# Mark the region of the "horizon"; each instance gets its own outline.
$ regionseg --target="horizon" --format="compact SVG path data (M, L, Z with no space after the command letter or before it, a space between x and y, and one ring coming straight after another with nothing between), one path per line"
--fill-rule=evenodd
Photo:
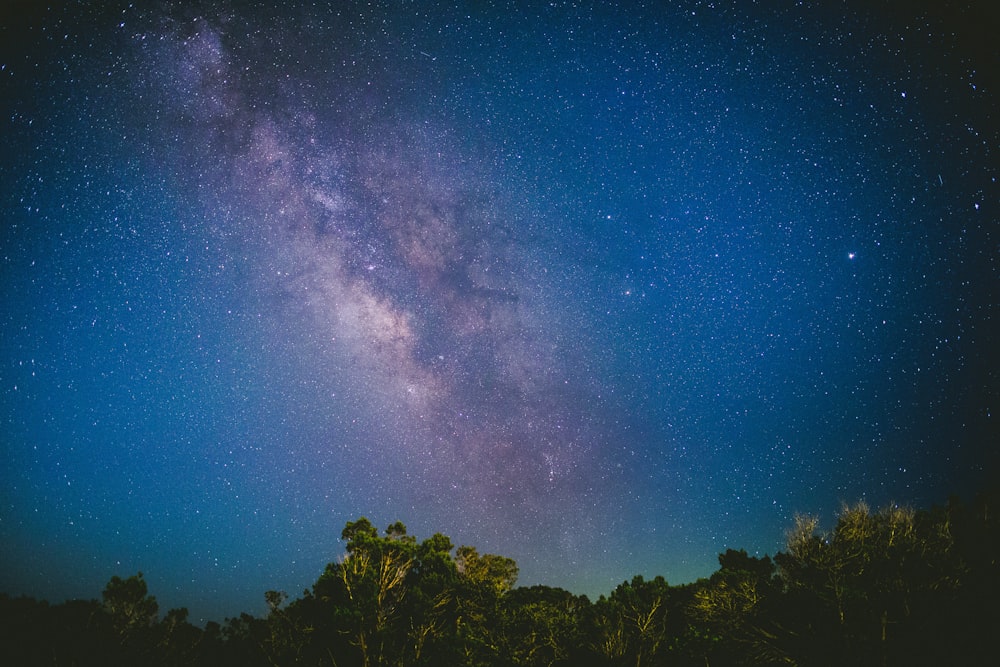
M733 7L692 1L631 7L522 3L247 7L226 1L0 9L0 195L3 206L0 404L3 497L0 509L0 589L45 598L98 593L111 576L142 572L165 609L182 600L196 623L262 611L264 590L303 591L341 551L343 523L364 515L380 528L401 519L415 536L442 535L518 562L522 585L539 583L594 597L637 575L690 583L712 573L727 547L774 555L797 512L831 519L844 501L928 507L987 487L998 470L998 257L997 72L984 4L937 8Z

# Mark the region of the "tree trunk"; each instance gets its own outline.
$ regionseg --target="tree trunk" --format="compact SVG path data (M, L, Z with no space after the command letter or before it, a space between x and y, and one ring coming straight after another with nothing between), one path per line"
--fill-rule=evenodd
M881 617L881 641L880 645L881 653L881 663L883 667L885 667L888 663L887 627L888 625L888 614L887 610L883 610Z

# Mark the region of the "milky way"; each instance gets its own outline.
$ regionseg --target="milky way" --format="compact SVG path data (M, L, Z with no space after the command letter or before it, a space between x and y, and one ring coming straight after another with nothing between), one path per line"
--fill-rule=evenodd
M491 162L448 140L448 130L415 119L373 119L360 129L337 113L302 110L303 100L270 95L272 109L255 109L254 94L239 83L239 64L226 50L218 28L203 21L175 26L158 42L149 78L168 82L163 94L170 127L182 127L184 143L195 148L184 171L196 176L181 186L188 191L204 190L204 216L212 219L223 206L228 212L215 234L231 238L231 251L244 253L256 301L272 320L269 334L298 349L291 361L316 367L321 390L345 397L319 409L330 414L348 400L352 419L360 419L378 444L347 463L353 473L369 479L374 495L401 505L407 513L444 519L460 507L462 520L478 532L494 522L518 525L526 537L568 518L574 532L586 521L608 521L606 494L617 486L607 457L599 454L607 433L591 427L600 399L572 367L572 342L559 324L559 304L548 301L530 275L531 252L517 236L517 203L492 184ZM332 90L344 85L339 72L319 76L309 68L286 78L310 77L309 89ZM336 449L340 440L335 422L315 447ZM337 104L316 91L313 107ZM323 423L332 415L315 415Z
M930 503L985 483L996 461L997 359L992 344L997 300L995 59L971 6L951 14L884 15L859 6L840 15L808 7L740 10L693 2L652 9L583 9L561 4L475 7L345 4L339 9L246 9L219 2L43 10L8 21L2 66L4 107L3 368L3 589L51 597L94 596L111 575L141 570L166 606L188 605L202 620L260 610L267 588L300 591L340 554L343 522L364 514L381 526L400 519L421 538L435 532L519 560L522 584L547 583L596 596L635 574L663 574L674 584L710 574L716 553L730 547L774 553L795 511L833 515L841 501Z

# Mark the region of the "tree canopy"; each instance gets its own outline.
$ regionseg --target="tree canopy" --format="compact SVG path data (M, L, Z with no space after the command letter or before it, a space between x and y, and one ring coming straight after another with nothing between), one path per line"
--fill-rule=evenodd
M784 550L771 557L730 549L719 555L719 569L707 579L673 587L662 577L634 577L595 601L549 586L516 587L519 568L513 559L454 544L440 533L418 542L398 520L381 533L366 517L347 522L342 533L346 553L326 566L311 589L293 600L285 591L265 591L266 616L243 615L199 628L189 623L187 609L171 609L162 616L141 572L126 578L111 577L99 600L76 600L54 605L24 597L0 596L5 664L104 665L330 665L338 667L492 666L817 665L934 665L950 663L984 664L1000 652L995 633L1000 621L995 601L1000 589L1000 570L996 553L1000 531L995 509L1000 493L982 494L970 505L953 498L946 506L919 511L894 505L875 510L863 503L843 506L833 527L824 530L817 517L797 516L789 529Z

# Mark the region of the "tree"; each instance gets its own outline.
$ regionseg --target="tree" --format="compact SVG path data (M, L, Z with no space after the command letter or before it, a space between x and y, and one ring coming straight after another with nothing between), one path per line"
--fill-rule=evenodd
M647 581L640 575L633 578L631 582L622 582L608 598L601 597L595 605L596 629L593 646L598 653L606 657L611 664L630 664L638 667L653 663L660 654L666 639L667 599L670 587L661 575Z
M518 576L518 567L513 559L491 554L480 555L474 547L462 546L456 550L456 566L458 577L456 589L457 601L456 633L465 665L491 665L500 661L504 652L504 644L501 633L501 603L503 596L513 588Z
M418 545L414 565L410 569L407 583L410 593L406 601L406 616L409 620L408 639L408 657L416 664L453 664L457 659L452 650L454 643L448 640L454 636L456 600L455 588L459 574L450 554L453 547L451 540L439 532Z
M111 618L115 630L123 637L134 633L139 630L151 627L157 621L158 607L155 597L148 595L147 585L141 571L136 574L124 580L117 576L113 576L102 593L103 607Z
M1000 624L1000 607L996 604L1000 595L1000 558L997 547L1000 543L1000 483L996 483L979 494L967 503L956 497L950 499L947 506L936 513L930 524L937 527L936 534L946 533L946 538L937 538L949 544L949 561L944 565L932 565L951 575L946 588L924 602L935 610L943 608L951 612L937 615L936 633L945 632L950 641L938 641L932 646L926 646L926 638L933 637L926 624L915 630L924 639L923 654L937 660L937 664L946 664L948 655L964 655L968 664L989 664L1000 651L1000 639L996 631Z
M268 655L265 646L268 635L268 630L264 621L246 613L242 613L237 617L226 619L222 634L224 641L224 655L228 664L246 666L257 666L274 665L272 656Z
M787 553L776 556L783 580L799 613L799 631L818 640L808 660L819 665L824 655L831 664L881 665L913 662L904 655L920 661L908 645L927 641L907 633L906 628L914 624L913 609L926 607L917 601L942 598L941 593L955 585L955 570L949 563L952 542L947 524L933 521L909 508L890 505L874 513L864 502L843 506L834 529L828 533L819 533L817 519L799 517L789 535Z
M718 557L720 568L711 578L696 589L690 607L692 614L705 628L712 642L703 649L727 661L755 665L786 664L793 662L782 642L785 637L775 613L780 607L780 583L777 579L774 563L766 556L762 558L750 557L744 549L737 551L730 549Z
M159 662L164 665L178 666L194 664L197 660L197 654L200 641L202 637L202 631L188 622L189 611L183 607L169 610L156 628L158 639L156 643L156 651Z
M517 589L517 562L463 545L452 554L452 541L438 533L419 544L400 521L389 525L381 535L365 517L345 524L346 555L328 566L312 588L294 601L283 591L265 591L266 619L245 614L201 630L188 623L186 609L172 609L157 623L158 606L141 574L109 580L100 602L75 600L56 605L0 595L0 633L9 662L20 664L118 664L276 667L289 664L346 667L413 667L445 665L472 667L620 667L730 665L928 666L942 664L990 664L1000 647L994 631L1000 621L995 601L1000 592L1000 567L995 544L1000 543L1000 493L992 492L967 505L954 498L947 506L922 512L894 505L873 512L864 502L842 507L832 530L823 531L815 517L797 516L783 553L757 558L731 548L719 556L719 571L695 583L671 588L661 576L647 581L638 575L592 605L587 598L544 586Z
M367 548L374 544L378 541L378 532L374 525L365 517L361 517L356 521L348 521L342 531L341 538L346 544L346 549L349 554L359 549Z
M516 583L519 571L517 564L513 559L492 554L485 554L480 556L474 547L462 546L456 551L456 563L459 574L473 583L487 587L498 597L512 589Z
M503 635L507 643L506 653L512 664L534 667L551 667L555 665L578 665L582 657L580 649L584 643L580 630L581 612L589 607L589 600L583 596L578 597L564 590L540 585L527 588L518 588L511 591L504 599Z
M264 622L267 628L267 633L261 644L261 649L272 665L293 664L301 664L303 650L310 634L310 629L301 625L296 615L289 609L282 608L289 595L283 591L268 590L264 595L269 614Z
M329 564L315 586L313 593L335 618L332 623L336 632L346 634L359 653L359 661L363 667L379 666L397 662L404 649L406 633L401 627L400 611L408 590L408 575L415 562L417 547L413 538L407 535L405 525L398 521L387 528L385 537L379 537L378 532L367 518L363 518L347 523L342 533L347 552L339 562Z

